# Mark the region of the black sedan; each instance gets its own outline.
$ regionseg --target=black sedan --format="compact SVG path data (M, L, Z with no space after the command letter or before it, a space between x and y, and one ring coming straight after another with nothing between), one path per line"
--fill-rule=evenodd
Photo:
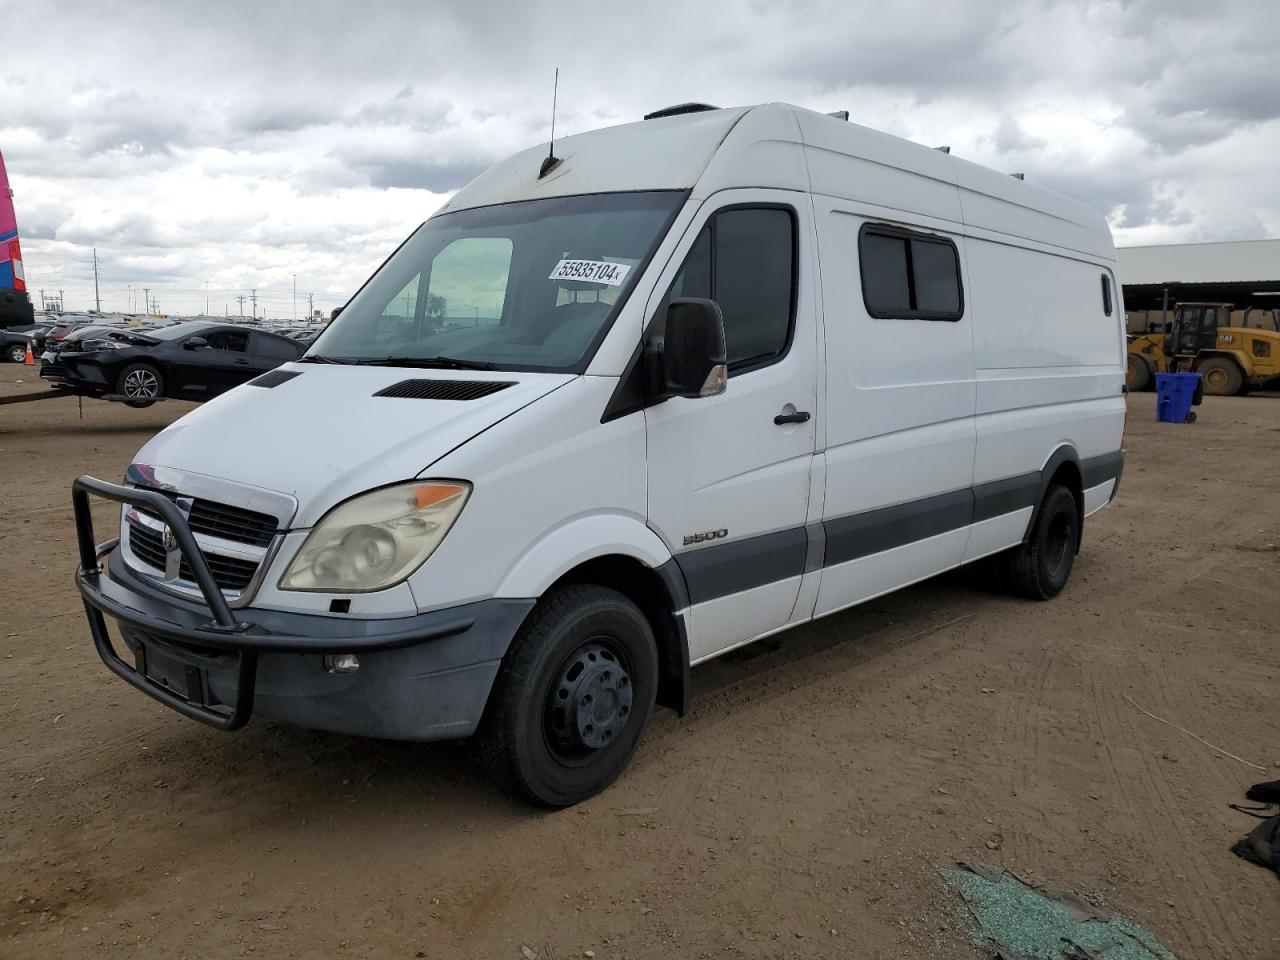
M44 328L32 325L27 325L14 328L0 328L0 359L18 363L25 362L29 344L35 354L39 352L39 342L38 335L43 333Z
M83 337L63 346L43 367L40 375L62 389L88 397L118 397L131 406L145 407L163 397L200 401L208 399L302 355L306 346L281 336L234 325L195 321L147 331L115 329Z

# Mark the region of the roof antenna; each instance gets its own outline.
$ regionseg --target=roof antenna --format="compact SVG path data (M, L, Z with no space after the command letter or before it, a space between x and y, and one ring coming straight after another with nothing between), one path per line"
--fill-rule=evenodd
M553 89L553 105L551 121L551 137L548 150L548 155L543 161L539 169L538 180L543 178L560 164L561 160L554 155L554 139L555 119L558 89L558 66L555 70L555 79Z

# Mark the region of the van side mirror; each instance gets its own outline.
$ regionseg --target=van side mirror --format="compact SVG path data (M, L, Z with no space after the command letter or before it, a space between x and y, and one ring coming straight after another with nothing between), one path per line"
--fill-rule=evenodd
M714 300L698 298L675 298L668 304L661 341L657 346L659 374L658 396L695 398L719 395L726 390L728 374L722 312Z
M208 343L207 339L199 336L194 336L184 342L184 349L189 350L194 350L207 347Z
M330 323L337 318L343 310L345 306L337 306L332 309L330 319Z

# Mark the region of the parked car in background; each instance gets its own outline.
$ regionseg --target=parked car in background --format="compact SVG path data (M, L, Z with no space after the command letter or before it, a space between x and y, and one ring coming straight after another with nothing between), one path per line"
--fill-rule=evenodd
M119 395L130 406L146 407L163 397L204 401L287 362L298 359L305 348L302 344L264 331L205 321L195 321L147 331L115 327L95 327L68 339L51 356L40 374L62 388L88 397Z
M44 328L32 325L15 328L0 328L0 359L23 364L26 358L28 346L30 344L33 354L39 352L38 337Z
M51 343L60 341L73 332L92 326L104 326L100 323L95 324L91 318L80 316L63 316L56 319L45 335L46 342Z

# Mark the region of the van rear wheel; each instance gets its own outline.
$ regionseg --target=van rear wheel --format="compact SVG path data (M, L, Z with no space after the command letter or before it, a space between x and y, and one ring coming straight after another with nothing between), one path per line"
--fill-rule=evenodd
M643 613L621 593L594 585L570 585L553 590L538 603L518 633L500 669L479 735L480 759L500 786L534 805L560 809L580 802L604 790L624 769L637 746L653 710L658 680L658 657L653 631Z
M1079 543L1079 512L1075 497L1065 485L1053 484L1047 491L1030 535L1026 542L1000 555L998 559L1003 580L1013 594L1030 599L1048 600L1060 593L1069 579Z

